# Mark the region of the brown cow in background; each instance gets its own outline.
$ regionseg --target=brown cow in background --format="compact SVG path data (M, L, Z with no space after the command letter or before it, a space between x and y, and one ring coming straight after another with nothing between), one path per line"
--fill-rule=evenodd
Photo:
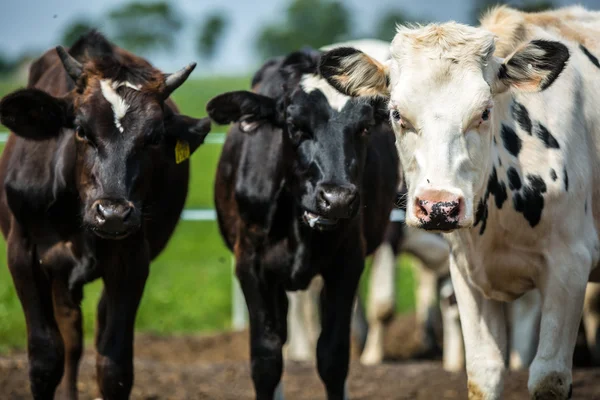
M0 160L0 227L8 243L8 265L26 317L31 390L35 399L51 399L61 379L70 399L77 398L77 372L82 350L82 327L80 303L83 283L99 277L103 278L104 288L99 305L96 341L98 382L103 399L127 399L133 383L133 349L134 321L149 269L149 263L165 246L179 219L187 193L189 174L188 157L203 141L210 128L210 122L180 115L168 96L185 81L194 68L193 64L174 74L163 74L143 59L112 45L99 33L91 32L78 40L67 52L61 47L48 51L31 66L28 88L7 95L0 103L0 121L13 131Z

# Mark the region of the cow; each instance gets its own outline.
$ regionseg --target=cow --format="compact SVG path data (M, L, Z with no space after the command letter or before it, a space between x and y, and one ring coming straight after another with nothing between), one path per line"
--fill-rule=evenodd
M398 158L393 146L394 140L385 109L381 114L381 101L356 99L340 95L316 74L320 52L306 49L286 55L261 68L252 81L255 92L243 91L229 92L213 98L207 105L207 113L217 124L234 123L228 133L219 162L215 182L215 203L220 230L227 246L235 255L235 272L241 286L249 312L251 373L257 399L282 398L281 376L283 368L282 346L286 343L288 302L286 291L306 289L316 275L323 278L321 297L321 331L317 346L317 369L326 389L328 399L346 399L346 380L349 364L351 314L366 255L372 253L381 242L395 196L398 178Z
M488 12L477 28L452 22L415 27L400 27L391 44L392 60L385 65L352 48L335 49L321 57L320 73L345 95L386 98L408 189L407 225L444 232L451 243L450 271L457 298L466 350L469 399L496 399L501 397L505 372L506 322L502 305L535 288L540 290L542 307L538 350L529 370L528 389L533 399L568 399L572 392L572 359L588 281L599 281L600 242L597 229L600 217L596 195L600 184L598 148L600 140L598 107L600 88L600 43L596 38L600 24L600 13L574 7L530 14L503 7Z
M189 156L203 141L210 129L210 119L196 119L179 114L169 95L185 82L196 64L191 64L178 72L165 75L143 59L112 44L100 32L92 31L80 37L68 50L60 46L47 51L31 65L27 87L7 95L0 103L0 121L12 131L0 160L0 228L7 241L8 266L25 315L31 391L34 399L52 399L59 382L68 398L76 400L78 368L83 349L81 311L82 285L101 276L104 285L98 308L96 339L98 384L103 399L127 399L133 383L133 346L135 317L149 271L149 264L166 245L179 219L187 193L189 176Z

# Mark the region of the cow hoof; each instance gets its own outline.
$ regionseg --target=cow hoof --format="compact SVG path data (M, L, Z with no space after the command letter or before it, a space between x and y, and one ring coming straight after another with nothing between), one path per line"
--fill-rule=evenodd
M568 381L564 374L555 373L551 373L538 382L531 393L531 400L567 400L571 398L572 392L572 386Z

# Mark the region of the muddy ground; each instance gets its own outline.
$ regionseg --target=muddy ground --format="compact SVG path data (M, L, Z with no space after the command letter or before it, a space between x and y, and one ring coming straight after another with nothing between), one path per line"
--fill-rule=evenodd
M162 399L192 399L239 400L254 399L249 371L247 331L206 336L162 337L141 334L136 337L135 382L131 399L157 400ZM415 399L419 400L448 399L466 399L466 378L464 374L452 374L442 371L440 360L405 360L409 356L419 353L420 345L412 330L413 318L403 317L393 321L387 336L386 357L390 360L378 367L363 367L358 363L354 353L348 382L351 398L357 400ZM283 381L286 398L294 400L316 400L325 399L324 390L313 364L286 362ZM14 352L0 358L0 399L31 399L28 387L26 355L21 352ZM574 372L573 399L600 400L600 369L579 369ZM98 398L95 380L94 353L93 349L88 349L82 362L79 390L81 400ZM505 400L527 399L526 383L527 373L509 373L506 382Z

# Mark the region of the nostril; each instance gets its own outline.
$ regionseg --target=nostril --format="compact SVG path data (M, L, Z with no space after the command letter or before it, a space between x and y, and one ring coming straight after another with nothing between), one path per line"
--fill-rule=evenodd
M96 210L99 216L103 218L106 218L106 209L101 205L103 204L99 203L96 206Z
M356 192L352 192L348 197L348 204L353 206L358 198L358 197Z
M327 208L330 206L330 202L328 198L327 194L324 190L320 190L319 195L321 201L323 206L326 208Z
M449 213L448 216L451 218L456 218L459 216L461 209L462 198L457 200L459 201L453 202L452 208Z
M427 210L426 206L428 202L425 200L417 199L416 203L418 207L420 212L425 216L428 216L429 214L428 210Z
M130 206L126 206L125 210L124 211L122 216L122 220L125 222L131 216L133 209L134 208Z

